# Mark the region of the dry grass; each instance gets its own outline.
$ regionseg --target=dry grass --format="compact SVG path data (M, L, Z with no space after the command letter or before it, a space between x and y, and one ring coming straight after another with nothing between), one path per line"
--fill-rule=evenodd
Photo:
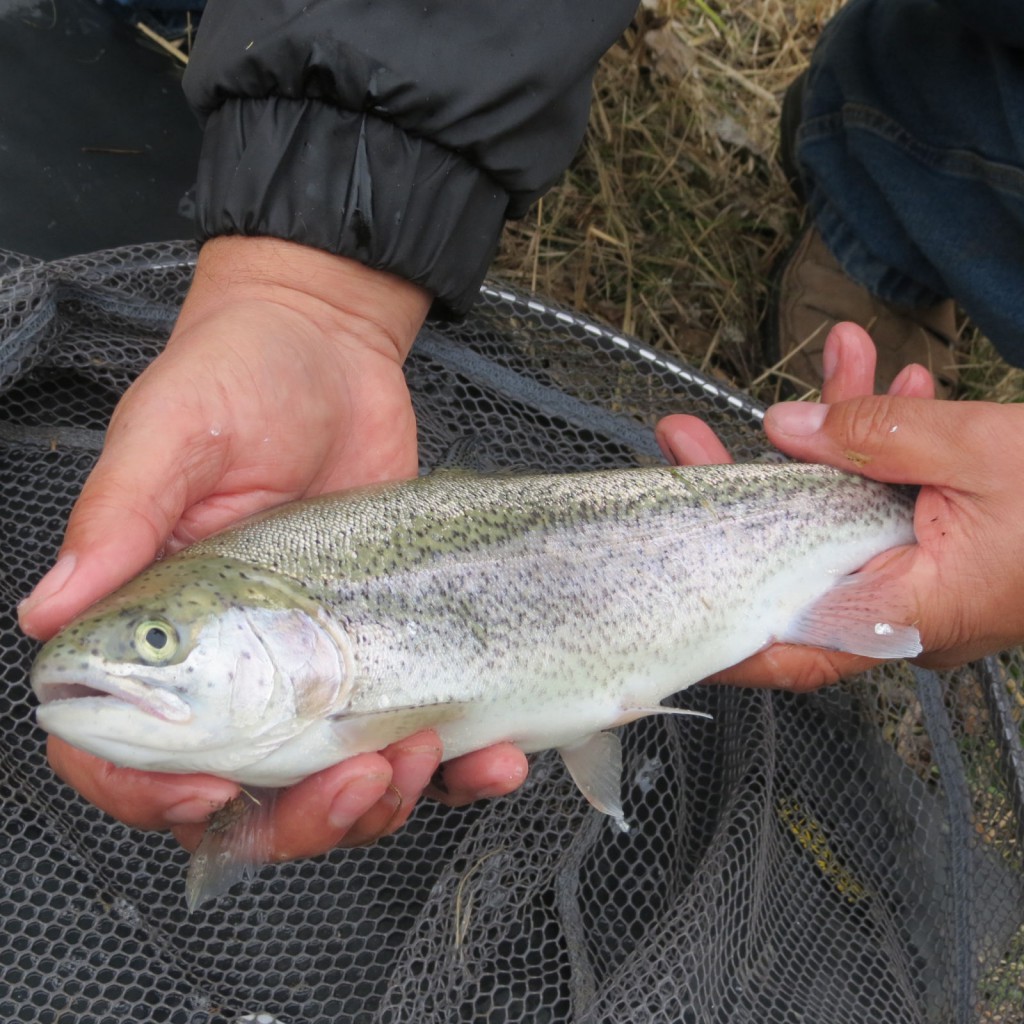
M777 163L778 121L784 90L805 66L822 27L841 5L841 0L741 0L720 10L709 0L648 0L633 26L604 60L596 76L590 126L583 148L562 182L545 197L528 220L509 225L495 269L500 275L611 324L748 390L765 369L757 340L768 297L773 267L797 235L802 215ZM964 334L966 396L1018 401L1024 392L1024 373L1010 370L969 328ZM774 390L770 376L752 388L767 399Z

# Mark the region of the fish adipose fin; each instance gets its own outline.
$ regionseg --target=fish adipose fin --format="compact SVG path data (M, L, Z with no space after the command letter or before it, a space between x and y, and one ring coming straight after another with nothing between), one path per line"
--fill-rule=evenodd
M237 882L250 878L271 859L273 835L271 825L273 811L279 789L248 789L212 815L202 839L190 862L186 880L186 898L188 909L193 912L204 903L221 895Z
M878 609L899 607L898 585L894 579L866 572L840 578L833 588L795 618L777 639L781 641L843 651L868 657L886 660L914 657L923 651L919 633L915 626L898 624Z
M577 743L558 749L573 780L591 805L601 812L611 816L622 831L629 831L629 825L625 820L621 802L621 774L622 768L621 745L617 736L609 732L598 732Z

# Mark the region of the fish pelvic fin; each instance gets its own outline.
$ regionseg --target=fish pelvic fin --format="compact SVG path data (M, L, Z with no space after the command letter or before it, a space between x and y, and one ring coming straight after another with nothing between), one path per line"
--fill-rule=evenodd
M259 868L270 861L273 847L272 817L279 789L253 788L244 791L212 816L202 839L190 862L186 879L186 900L189 911L194 911L203 904L225 893L237 882L250 879Z
M911 658L921 653L922 646L919 632L915 626L902 624L878 609L897 608L906 601L897 578L868 572L843 577L817 601L798 614L777 639L781 641L841 651L883 660Z
M596 732L575 743L559 747L558 750L573 780L583 795L595 809L612 817L620 831L627 832L631 829L625 818L621 798L622 757L620 739L612 732ZM682 715L712 719L708 713L686 709L655 705L626 707L615 725L623 725L651 715Z
M621 801L621 782L622 764L621 745L617 736L609 732L597 732L576 743L558 748L570 775L584 796L595 809L612 817L621 831L629 832L629 825L625 819Z

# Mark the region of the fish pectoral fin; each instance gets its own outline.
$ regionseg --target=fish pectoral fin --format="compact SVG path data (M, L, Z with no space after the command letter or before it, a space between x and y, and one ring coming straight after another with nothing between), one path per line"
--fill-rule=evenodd
M621 780L622 766L621 745L617 736L609 732L597 732L574 744L558 748L571 777L591 805L599 811L612 817L622 831L629 831L629 826L625 819L621 803Z
M896 579L874 572L843 577L816 602L801 612L777 638L781 641L842 651L885 660L914 657L923 650L916 626L897 624L878 609L897 608L903 603L900 585Z
M356 712L342 711L330 717L331 725L347 745L364 750L381 750L392 743L425 729L433 729L464 717L472 706L471 702L452 701L422 705L400 706Z
M272 816L279 789L254 789L245 791L214 814L211 818L201 841L190 862L186 879L186 900L189 911L193 911L206 902L224 893L235 883L252 877L259 868L270 861L273 848Z

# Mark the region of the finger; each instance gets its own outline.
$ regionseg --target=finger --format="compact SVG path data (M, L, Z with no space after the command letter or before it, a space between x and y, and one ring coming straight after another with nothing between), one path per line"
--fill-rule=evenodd
M340 844L355 823L386 797L391 779L391 766L380 754L369 753L356 756L309 777L294 786L279 792L272 819L273 840L272 861L283 861L319 855ZM174 835L186 850L195 851L206 831L206 823L173 827Z
M442 746L435 732L427 730L391 745L380 754L391 765L392 775L387 791L377 803L356 821L339 844L346 847L365 845L394 832L405 823L429 783L441 760Z
M844 323L835 324L826 339L823 354L824 382L822 389L822 403L832 403L860 396L873 394L876 365L876 349L867 332L854 323Z
M865 395L873 394L877 356L874 344L867 332L857 324L843 322L834 326L827 337L823 355L825 378L822 390L822 403L831 404ZM935 397L935 383L933 377L926 368L918 364L910 364L897 375L888 389L889 396L931 398Z
M899 397L935 399L935 380L932 374L923 366L919 364L909 364L894 379L888 390L890 396Z
M18 607L19 623L24 633L41 640L48 639L80 612L150 564L162 547L165 528L171 517L157 517L109 497L100 498L98 491L84 492L72 513L61 550L55 563Z
M708 682L786 690L793 692L809 692L874 667L881 662L857 655L796 645L776 644L732 667L709 678Z
M387 794L391 779L391 766L380 754L369 753L358 755L318 773L279 793L273 815L273 860L282 861L318 855L339 845L359 819L370 812ZM206 825L202 823L173 828L174 835L187 850L194 851L203 837Z
M153 773L118 767L73 747L55 737L49 737L47 750L50 762L58 777L74 787L84 798L127 825L144 829L164 829L176 825L205 822L209 816L236 796L240 790L237 784L210 775Z
M504 796L518 788L528 775L528 762L525 754L512 743L502 743L455 758L444 766L443 775L445 791L432 787L429 795L449 806L459 806L481 799L491 799Z
M188 462L194 460L194 446L181 437L172 437L157 415L127 430L111 427L104 450L72 510L58 560L18 608L22 630L36 638L47 639L76 614L149 565L164 545L188 500ZM208 461L206 472L216 474L220 464L219 458Z
M884 396L866 396L829 406L801 402L776 404L766 411L765 428L770 440L781 450L804 461L826 463L884 481L896 483L947 485L966 491L978 490L992 474L991 462L997 458L1006 437L992 428L997 423L1003 431L1007 426L1006 418L986 415L985 403L932 401L915 398ZM1006 415L1017 421L1014 431L1024 431L1024 408L1008 407Z
M727 450L708 425L698 417L681 414L676 414L665 417L657 423L655 434L659 446L669 462L675 465L701 465L731 463L733 459Z
M362 818L371 813L387 798L392 778L392 768L387 759L378 753L368 753L355 756L310 777L280 793L274 815L274 859L280 861L318 855L343 843Z

